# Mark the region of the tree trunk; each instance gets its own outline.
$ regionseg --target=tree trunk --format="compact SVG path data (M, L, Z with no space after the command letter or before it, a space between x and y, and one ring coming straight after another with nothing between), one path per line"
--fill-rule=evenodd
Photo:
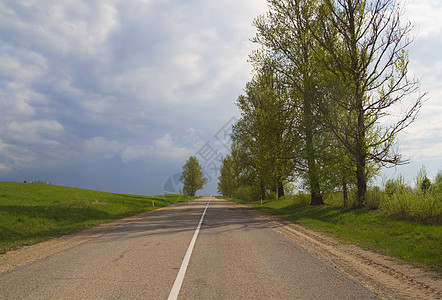
M357 170L356 169L357 189L357 198L356 207L362 207L365 202L365 197L367 188L366 167L367 151L366 147L365 124L364 97L364 93L362 90L362 78L363 76L359 68L359 64L361 59L358 49L358 44L357 40L355 14L356 6L351 2L348 8L349 12L350 47L351 67L354 85L355 85L355 98L357 111L358 117L357 115L356 149L355 153Z
M348 207L348 192L347 181L345 175L343 175L343 187L342 185L343 193L343 205L344 207Z
M365 197L367 188L366 167L367 153L366 149L365 124L365 117L363 107L363 96L359 90L359 84L357 84L357 97L358 117L357 130L356 153L356 163L357 171L356 169L357 189L357 200L356 207L362 207L365 202ZM356 82L359 83L359 81Z
M365 203L365 199L367 187L367 183L365 171L365 165L366 159L364 153L359 153L357 159L357 201L356 206L359 207L363 207L364 203Z
M311 103L309 97L305 95L304 100L304 121L305 125L306 147L306 152L308 168L308 176L310 183L311 201L310 205L324 205L323 199L321 194L317 170L314 147L313 142L313 129L312 118Z
M284 187L282 182L280 180L278 183L278 199L281 199L279 198L284 197L285 193L284 195Z
M322 195L320 193L319 181L318 183L317 180L314 187L312 187L311 196L311 200L310 205L322 205L324 204Z

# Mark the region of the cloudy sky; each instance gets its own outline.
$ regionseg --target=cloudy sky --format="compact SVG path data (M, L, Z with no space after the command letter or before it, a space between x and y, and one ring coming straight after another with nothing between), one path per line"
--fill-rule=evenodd
M231 125L240 114L234 103L251 77L247 56L255 46L249 40L255 33L251 20L268 9L265 0L182 1L176 0L101 1L63 0L26 1L0 0L0 181L45 180L54 184L116 192L151 195L178 191L177 176L189 155L196 155L204 166L210 182L201 193L216 194L218 157L228 153L228 133ZM384 171L389 177L402 173L409 182L424 164L431 178L442 166L442 63L442 21L442 2L434 0L408 0L407 17L414 25L415 41L410 48L411 72L421 78L422 91L429 91L428 98L417 120L399 138L399 150L411 160L411 164Z

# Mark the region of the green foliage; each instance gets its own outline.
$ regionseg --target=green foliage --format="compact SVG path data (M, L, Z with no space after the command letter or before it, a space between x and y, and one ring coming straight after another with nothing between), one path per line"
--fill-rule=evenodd
M278 192L278 197L283 195L284 181L300 176L311 195L311 204L322 204L323 193L339 190L343 191L346 205L348 201L348 190L356 186L356 196L355 207L367 206L375 210L380 204L380 191L367 189L370 178L385 164L403 164L399 154L392 150L398 133L412 123L422 104L423 95L419 95L409 108L401 109L405 112L394 123L381 127L381 119L390 115L391 107L397 104L401 105L401 99L417 91L419 86L419 81L407 77L409 59L406 48L409 44L410 23L400 22L402 5L395 5L393 0L357 1L269 0L269 13L257 17L253 22L258 34L251 40L261 46L260 50L254 51L250 57L255 73L252 81L246 85L246 94L238 98L237 104L242 112L241 118L234 128L232 139L242 148L239 177L247 180L246 185L260 190L261 199ZM431 190L430 180L422 178L420 186L422 193ZM395 186L391 185L386 193L393 195Z
M306 183L311 195L311 204L316 205L323 204L322 196L323 184L327 184L329 180L327 165L323 163L330 159L328 150L330 146L329 135L318 116L318 112L314 105L315 99L319 96L317 87L322 85L319 81L317 63L313 57L318 45L308 29L307 23L309 19L314 18L317 7L317 1L310 1L306 0L294 3L287 1L269 1L270 12L265 16L261 16L255 19L254 24L257 29L257 36L252 40L264 47L267 55L276 64L275 68L288 96L284 98L284 105L292 109L291 114L288 119L292 136L296 137L291 144L292 150L290 158L294 159L295 175L301 176ZM251 60L257 65L263 66L262 55L254 55Z
M403 179L401 176L396 180L388 180L385 187L385 195L386 195L381 203L381 208L386 211L390 215L398 219L411 220L431 224L442 224L442 194L440 190L434 189L424 192L419 188L413 191L403 183ZM421 183L418 179L415 183ZM418 176L422 175L421 171Z
M430 224L442 224L442 195L439 193L427 192L429 193L407 193L403 194L399 193L395 193L390 197L385 199L381 207L386 210L391 215L399 219L412 220Z
M227 155L222 161L222 164L220 169L220 173L218 185L218 192L227 197L231 198L234 192L238 186L238 175L236 171L237 168L233 159L231 155Z
M434 182L432 186L434 191L438 193L442 193L442 171L439 170L435 178Z
M184 184L183 189L183 194L186 196L191 196L191 197L195 196L197 190L202 189L207 180L203 174L198 159L194 156L190 156L183 167L183 171L179 180Z
M431 185L431 183L429 179L427 177L427 172L425 166L422 166L415 178L415 183L416 189L420 189L420 191L426 193L424 192L428 191Z
M265 198L268 190L278 192L279 197L283 195L283 181L293 173L293 164L291 158L294 153L292 128L290 124L293 117L293 107L289 106L286 100L287 93L281 84L279 76L275 71L273 61L266 59L262 67L257 70L253 80L246 85L245 94L238 97L237 105L242 112L241 118L234 127L232 137L237 155L233 155L234 160L240 169L238 175L243 183L257 187L261 192L261 196Z
M426 177L425 177L420 186L421 191L425 193L430 190L431 185L431 181Z
M366 197L365 201L365 207L370 210L374 210L378 209L384 197L384 193L382 192L381 188L377 186L373 186L368 188Z
M122 218L149 210L188 200L181 195L164 195L152 197L109 193L51 185L0 182L0 254L20 246L34 244L62 234L71 233L106 222ZM155 207L151 205L153 200Z
M235 190L233 194L233 198L242 199L240 200L249 201L255 201L256 199L260 199L260 191L253 186L247 185L244 185L240 186Z
M413 190L405 183L403 177L399 176L396 180L392 179L387 180L384 187L385 195L380 207L390 215L399 219L411 220L431 224L442 224L442 189L438 188L441 177L440 170L436 176L434 184L427 178L427 174L424 165L415 177L415 182L416 188Z
M397 179L387 179L384 186L384 191L387 197L391 197L396 193L400 194L404 194L408 192L411 192L411 188L408 187L405 182L403 176L399 175Z

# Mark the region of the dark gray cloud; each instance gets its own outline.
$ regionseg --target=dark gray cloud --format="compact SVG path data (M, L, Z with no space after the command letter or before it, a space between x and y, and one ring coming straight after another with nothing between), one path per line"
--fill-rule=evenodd
M188 156L194 154L237 112L233 103L250 77L250 67L245 60L253 47L248 40L253 34L252 19L266 9L266 1L194 1L187 3L180 1L46 1L42 2L2 1L0 7L0 104L2 115L0 122L0 180L46 180L59 184L137 193L159 193L166 178L179 170Z
M217 151L216 156L227 152L214 135L233 117L240 115L233 104L250 78L251 67L246 58L254 47L249 40L254 34L252 19L266 10L266 0L184 1L122 1L118 0L96 1L76 0L31 2L27 1L3 0L0 4L0 117L0 180L45 180L60 184L113 191L151 194L162 192L164 183L173 174L180 171L186 158L208 145ZM409 19L420 24L420 31L409 57L416 62L411 69L422 78L424 89L431 90L433 98L440 99L442 89L438 76L442 61L438 53L442 32L440 24L420 17L428 13L436 15L442 6L429 1L410 2ZM426 158L441 158L441 149L431 138L441 128L427 125L439 117L441 110L440 102L431 100L431 108L422 112L425 117L410 127L403 152L414 155L419 144L414 141L416 134L425 130L428 134L419 139L426 151ZM216 193L216 179L213 161L207 161L206 166L213 180L205 193Z

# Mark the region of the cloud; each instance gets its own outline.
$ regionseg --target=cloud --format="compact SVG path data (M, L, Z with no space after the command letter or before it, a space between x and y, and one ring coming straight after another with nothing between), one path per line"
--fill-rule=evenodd
M89 158L94 158L109 159L113 158L122 151L123 147L118 141L114 140L110 140L103 137L95 137L84 141L84 155Z
M146 157L150 153L149 146L137 145L132 145L125 148L122 153L122 161L125 163Z
M168 165L168 171L179 170L189 155L194 155L206 142L216 143L215 134L231 117L239 115L234 102L250 78L251 67L246 58L255 47L249 40L256 32L251 24L254 17L267 11L267 0L186 1L170 0L166 1L134 0L129 4L122 0L91 1L81 0L51 0L39 2L5 0L0 2L0 112L0 173L26 176L30 169L61 178L73 185L84 177L93 180L95 176L83 174L104 174L116 183L119 175L104 171L143 165L137 175L143 174L146 165L154 177L162 172L152 166ZM403 151L408 155L416 155L420 144L425 145L424 156L441 156L434 138L442 130L437 119L442 87L439 79L442 68L439 52L442 39L441 23L437 21L442 6L434 0L411 0L407 10L407 17L416 24L416 39L410 50L410 71L422 79L423 90L428 90L432 98L423 109L417 121L410 126L404 136ZM131 170L126 169L127 182L138 178L130 179ZM73 164L80 173L71 174ZM52 178L40 178L55 182ZM13 178L5 175L4 180ZM138 184L145 186L145 180Z
M123 162L127 162L135 160L142 158L147 158L160 160L172 160L180 162L186 159L193 152L192 149L182 146L177 145L173 140L172 136L173 135L169 132L164 135L158 138L154 139L152 145L132 145L125 148L122 153L122 158Z
M9 165L4 164L0 164L0 173L8 173L12 170L11 167L7 166Z
M442 13L442 7L439 0L411 0L406 5L406 15L411 22L415 24L418 34L420 38L428 38L426 37L434 38L435 34L440 36L441 33L440 28L441 30L440 16Z
M419 78L421 83L420 93L428 92L426 99L415 121L404 132L399 135L399 143L401 151L405 157L409 157L413 160L429 160L434 159L439 160L442 155L441 139L442 125L440 121L440 117L442 113L442 83L439 79L442 75L442 60L439 52L442 46L442 24L439 20L439 16L442 12L442 7L440 1L428 0L413 0L406 4L406 12L405 17L411 22L414 27L412 33L414 40L409 48L410 65L409 70L410 75Z
M9 144L0 139L0 174L7 174L16 172L21 169L26 168L33 168L38 157L30 151L25 148Z

